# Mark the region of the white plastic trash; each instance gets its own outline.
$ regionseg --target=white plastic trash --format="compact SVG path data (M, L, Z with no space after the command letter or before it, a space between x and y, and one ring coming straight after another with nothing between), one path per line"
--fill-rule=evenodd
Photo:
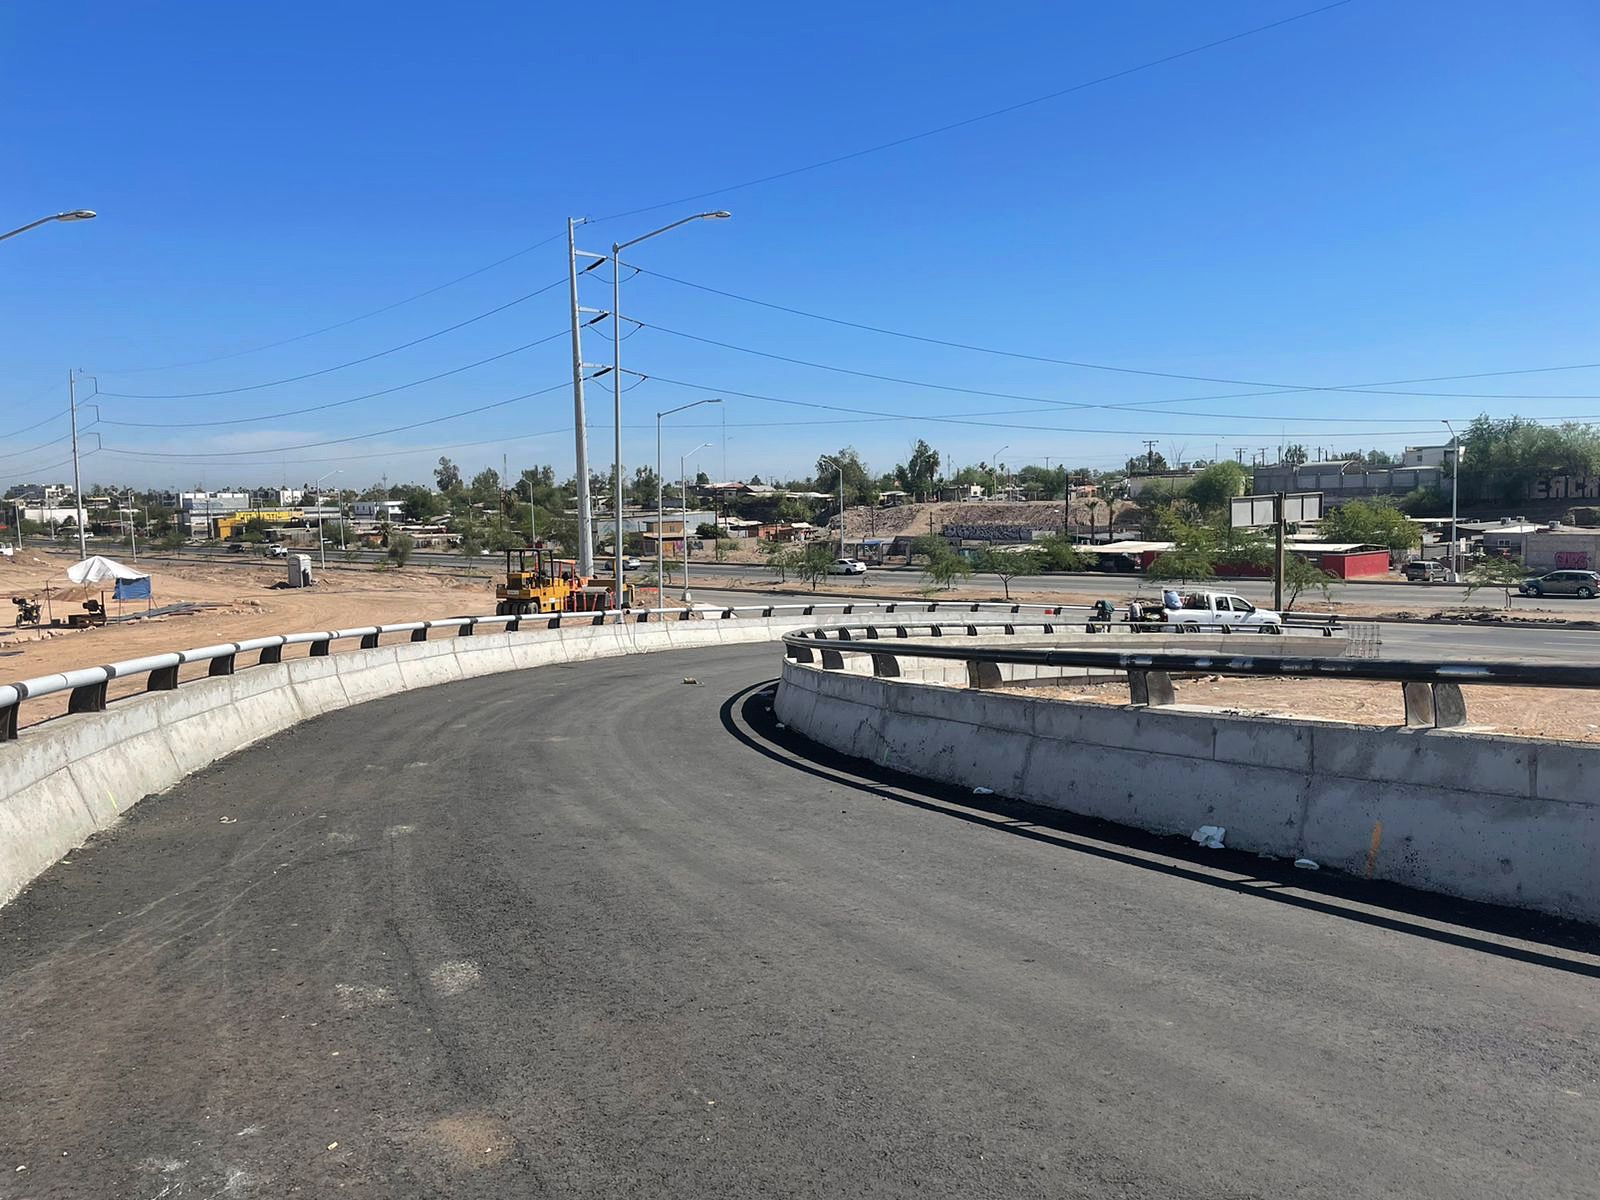
M973 788L973 794L978 795L990 795L994 794L993 789L981 786Z
M1202 825L1191 834L1191 840L1206 848L1213 849L1219 849L1224 848L1225 827L1210 825Z
M1296 868L1316 871L1320 869L1319 864L1315 861L1308 858L1297 858L1293 864Z

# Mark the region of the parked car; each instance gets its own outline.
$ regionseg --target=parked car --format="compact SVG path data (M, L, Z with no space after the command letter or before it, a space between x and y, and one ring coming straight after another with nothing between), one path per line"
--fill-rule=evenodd
M1428 583L1447 582L1451 579L1449 568L1443 563L1436 560L1416 560L1405 564L1402 573L1407 581Z
M867 569L866 564L853 558L839 558L829 565L828 573L834 575L861 575L866 573Z
M1551 596L1568 595L1590 600L1600 594L1600 573L1587 570L1562 570L1524 580L1519 585L1519 591L1523 594L1533 596Z
M1175 590L1169 589L1160 602L1131 601L1128 619L1136 623L1136 632L1196 632L1239 631L1279 634L1283 633L1283 618L1278 612L1257 607L1241 596L1229 593L1205 592L1176 593L1176 607L1170 602Z
M268 556L280 559L286 558L288 552L286 547L282 544L274 544L268 545L267 552Z
M234 542L229 544L228 548L230 553L244 553L246 548L244 542Z

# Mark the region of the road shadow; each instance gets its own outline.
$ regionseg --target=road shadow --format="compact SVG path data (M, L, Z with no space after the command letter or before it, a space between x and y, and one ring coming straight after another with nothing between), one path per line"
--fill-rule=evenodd
M1260 902L1280 904L1520 962L1600 979L1600 964L1494 940L1497 936L1580 954L1600 955L1600 926L1504 906L1462 900L1382 881L1365 880L1334 870L1306 871L1285 860L1260 858L1255 852L1203 849L1182 835L1156 835L1110 822L930 781L835 752L780 726L770 704L778 682L770 679L735 693L720 706L723 729L751 750L794 769L888 801L1086 855L1228 891ZM1229 878L1213 873L1220 870L1241 878Z

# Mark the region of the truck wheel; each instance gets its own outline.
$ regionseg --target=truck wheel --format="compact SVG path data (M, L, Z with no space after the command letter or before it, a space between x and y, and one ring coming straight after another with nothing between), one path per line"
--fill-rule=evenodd
M1577 591L1578 597L1584 599L1592 599L1595 594L1592 588L1586 587L1580 587Z
M1181 632L1186 633L1199 633L1199 626L1194 623L1186 623L1181 626Z
M1269 623L1263 626L1263 631L1268 634L1277 635L1281 635L1283 631L1282 625L1278 623Z

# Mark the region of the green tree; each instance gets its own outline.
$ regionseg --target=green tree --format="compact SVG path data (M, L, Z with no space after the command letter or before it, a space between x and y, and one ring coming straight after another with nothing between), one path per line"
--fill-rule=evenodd
M1518 560L1510 558L1491 557L1474 564L1467 572L1465 594L1469 598L1475 591L1487 587L1501 587L1504 592L1504 607L1509 609L1511 602L1511 590L1526 577L1527 571Z
M927 445L926 440L918 439L911 451L906 463L896 468L895 473L904 489L911 493L918 500L932 495L935 490L941 461L939 453Z
M1421 545L1422 527L1407 517L1390 498L1383 497L1373 500L1351 500L1324 513L1319 527L1328 541L1381 545L1394 553L1401 553Z
M1167 470L1167 463L1163 455L1158 451L1151 454L1134 456L1127 460L1126 471L1127 475L1139 475L1160 473Z
M1195 580L1212 578L1215 574L1215 564L1224 547L1217 530L1201 522L1189 519L1175 507L1163 511L1160 520L1160 530L1163 536L1174 543L1173 548L1158 555L1147 570L1147 577L1158 580Z
M697 525L696 532L696 536L702 539L716 539L720 533L718 526L712 522L702 522Z
M993 575L1002 583L1005 599L1010 600L1009 584L1015 577L1037 573L1040 567L1041 557L1032 550L994 548L985 550L978 558L974 568L980 573Z
M837 493L840 469L832 464L836 462L843 468L845 500L847 505L865 503L872 490L872 479L858 452L852 447L845 447L834 454L818 457L813 484L818 492Z
M415 484L399 485L399 495L392 498L402 501L402 517L406 522L420 524L430 522L445 511L445 504L442 497L428 488Z
M404 567L408 562L415 547L415 540L410 534L404 533L391 534L387 551L388 560L397 567Z
M1288 446L1283 453L1283 460L1286 465L1297 467L1303 465L1309 461L1309 454L1305 446L1299 443Z
M717 537L714 541L715 560L720 563L724 561L727 554L738 548L738 540L724 537Z
M913 545L913 554L924 558L927 562L925 573L931 586L948 590L958 578L965 578L971 574L972 566L967 559L955 552L943 538L936 535L925 535L916 539Z
M448 457L440 456L434 474L439 491L449 495L454 495L460 493L463 485L462 478L459 468Z
M485 468L474 476L468 488L468 495L472 502L497 511L502 503L502 491L499 473L492 468Z
M833 549L826 542L815 541L804 543L800 549L796 566L797 573L813 588L827 575L831 566L835 560Z
M1285 598L1285 612L1292 611L1301 594L1308 591L1320 592L1325 604L1331 603L1331 587L1334 577L1300 555L1286 553L1284 568L1283 587Z
M799 568L799 550L795 544L769 541L761 543L760 550L764 557L767 567L777 573L780 583L786 582L788 573Z
M1195 476L1183 494L1205 514L1224 511L1233 498L1244 494L1251 480L1250 474L1239 462L1223 461L1207 467Z
M1041 570L1057 572L1075 572L1089 569L1089 559L1064 536L1050 535L1040 540L1034 548L1039 558Z

